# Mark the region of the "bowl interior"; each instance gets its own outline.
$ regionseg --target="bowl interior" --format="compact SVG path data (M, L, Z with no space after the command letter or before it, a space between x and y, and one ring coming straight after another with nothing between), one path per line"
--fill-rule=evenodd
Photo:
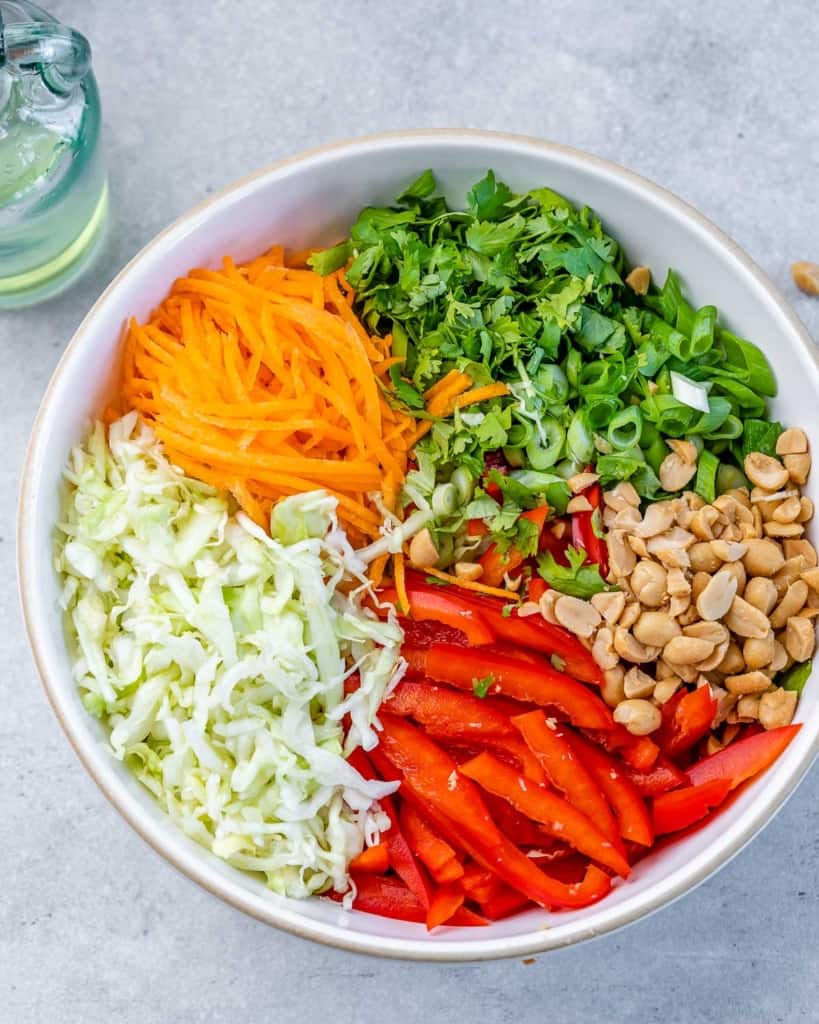
M720 866L770 818L807 769L817 747L819 684L811 678L799 706L798 719L806 723L796 740L766 775L744 791L707 827L651 853L602 904L582 911L552 915L535 910L482 929L443 929L429 938L420 926L344 911L328 901L291 901L274 896L255 878L236 872L192 842L167 821L147 794L108 751L100 725L83 711L73 686L57 603L58 587L51 560L53 525L58 513L61 472L71 445L79 440L103 405L115 377L123 325L129 316L144 318L163 297L175 277L198 265L217 266L225 253L242 262L277 242L293 249L340 240L361 206L386 202L425 168L432 167L451 202L462 203L466 189L490 167L516 191L545 184L596 210L634 263L646 263L660 280L670 265L680 272L694 304L715 303L730 328L758 343L773 362L780 388L773 414L816 435L817 365L806 334L748 259L693 211L663 191L611 165L558 146L488 133L424 133L363 140L300 157L250 178L188 214L151 243L114 282L88 316L62 360L41 406L25 470L20 513L20 578L27 623L38 666L60 721L89 771L131 824L172 862L204 886L256 916L307 937L382 955L451 959L515 955L550 948L600 934L669 902ZM805 492L818 501L815 475Z

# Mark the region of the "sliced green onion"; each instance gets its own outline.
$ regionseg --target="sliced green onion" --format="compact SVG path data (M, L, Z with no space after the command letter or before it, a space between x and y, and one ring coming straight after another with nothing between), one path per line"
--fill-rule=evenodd
M556 463L560 456L567 433L557 420L552 417L548 417L541 421L540 427L546 443L542 445L533 439L526 446L526 455L532 467L539 471L548 469Z
M525 459L524 448L518 447L504 447L502 450L505 458L509 465L515 468L522 468L525 464Z
M675 371L670 372L672 392L675 398L681 403L704 413L709 413L708 394L708 388L702 384L691 379Z
M634 447L642 437L643 419L639 406L630 406L615 414L609 423L607 435L611 444L619 450L623 450Z
M701 358L712 348L714 341L717 317L717 310L715 306L709 305L700 308L695 314L690 333L690 338L685 358L688 360Z
M736 466L731 464L721 462L717 471L716 482L716 490L719 495L731 490L749 486L749 483L743 472Z
M585 407L587 421L589 426L592 430L601 429L609 424L612 418L622 407L622 402L615 395L609 394L586 396Z
M745 371L745 383L754 390L768 397L774 397L777 393L776 378L766 358L756 345L735 335L723 328L718 335L726 355L726 362Z
M707 450L702 450L699 455L697 465L697 471L694 490L706 503L710 504L716 499L716 478L720 463L717 457Z
M558 364L544 364L538 369L534 381L536 388L550 405L563 404L569 396L569 383L566 375Z
M583 364L582 354L575 349L571 349L567 355L565 365L565 373L570 386L577 387L579 375Z
M475 486L475 480L473 476L467 468L463 466L457 466L450 477L450 482L457 490L461 503L467 503L471 500Z
M438 484L432 494L431 503L432 512L435 517L444 517L454 514L457 510L459 506L459 491L453 482Z
M587 464L594 454L594 444L583 410L578 410L573 417L567 431L566 440L567 451L570 458L579 464Z

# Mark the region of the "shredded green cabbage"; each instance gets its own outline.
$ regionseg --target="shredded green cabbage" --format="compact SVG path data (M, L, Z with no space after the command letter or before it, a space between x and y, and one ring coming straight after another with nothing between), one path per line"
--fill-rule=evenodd
M403 671L400 628L392 615L383 623L359 601L367 585L363 566L336 520L335 499L320 491L287 498L273 510L270 536L243 515L232 512L228 497L184 475L168 462L150 430L131 413L105 430L99 423L84 444L73 450L66 476L69 484L55 548L75 677L85 707L107 725L112 749L188 835L238 868L262 873L273 891L300 898L329 888L347 890L347 864L386 823L375 801L396 789L396 784L364 780L343 756L360 744L368 750L377 743L377 708ZM345 698L344 681L356 671L361 687ZM352 722L345 739L341 719L347 714Z

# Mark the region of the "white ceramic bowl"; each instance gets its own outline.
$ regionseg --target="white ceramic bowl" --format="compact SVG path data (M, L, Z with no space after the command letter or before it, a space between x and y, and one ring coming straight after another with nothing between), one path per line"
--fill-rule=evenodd
M169 861L209 891L262 920L302 936L352 950L393 957L439 960L482 959L542 952L602 934L648 914L683 894L725 863L768 822L805 774L819 747L819 680L810 680L797 710L804 727L782 757L708 826L646 858L602 903L581 911L550 915L534 910L481 929L445 929L428 936L422 926L344 911L325 900L293 901L274 896L260 882L226 865L181 834L108 750L100 725L83 710L72 682L57 603L58 586L52 567L52 539L61 473L70 445L80 439L101 407L115 375L123 322L132 315L143 319L166 293L173 280L195 265L217 266L224 253L244 261L276 242L298 249L339 239L363 205L387 202L422 170L431 166L453 202L462 202L466 188L490 167L516 191L545 184L595 209L633 261L649 265L659 279L671 265L680 271L695 304L716 303L730 327L763 347L777 372L781 392L772 410L788 423L805 427L816 441L819 374L812 341L770 282L737 246L693 209L659 187L612 164L568 148L531 139L483 132L428 131L377 136L323 148L285 161L245 179L192 210L152 241L117 277L93 307L69 345L50 384L37 417L24 470L19 517L19 576L26 622L37 666L57 717L88 772L135 830ZM807 492L818 501L816 473Z

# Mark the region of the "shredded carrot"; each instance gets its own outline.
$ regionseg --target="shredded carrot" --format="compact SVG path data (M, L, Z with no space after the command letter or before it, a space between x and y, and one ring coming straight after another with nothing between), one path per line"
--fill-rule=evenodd
M409 436L416 426L413 417L388 406L380 379L397 361L384 339L370 337L352 310L352 293L341 273L322 277L311 270L285 266L282 249L278 247L240 267L227 257L220 270L194 269L178 280L147 324L130 323L126 341L122 391L126 406L138 409L164 443L168 456L186 471L231 492L248 515L263 525L272 503L287 494L325 488L339 499L339 517L355 543L377 536L382 517L368 495L381 490L386 507L393 509L407 469Z
M403 553L399 552L393 555L393 573L397 598L397 604L399 611L406 615L409 611L409 603L406 589L405 578L405 562Z
M466 580L434 568L428 568L424 570L426 574L431 575L448 583L476 592L503 598L508 601L520 601L519 596L512 592L483 584L479 582Z

